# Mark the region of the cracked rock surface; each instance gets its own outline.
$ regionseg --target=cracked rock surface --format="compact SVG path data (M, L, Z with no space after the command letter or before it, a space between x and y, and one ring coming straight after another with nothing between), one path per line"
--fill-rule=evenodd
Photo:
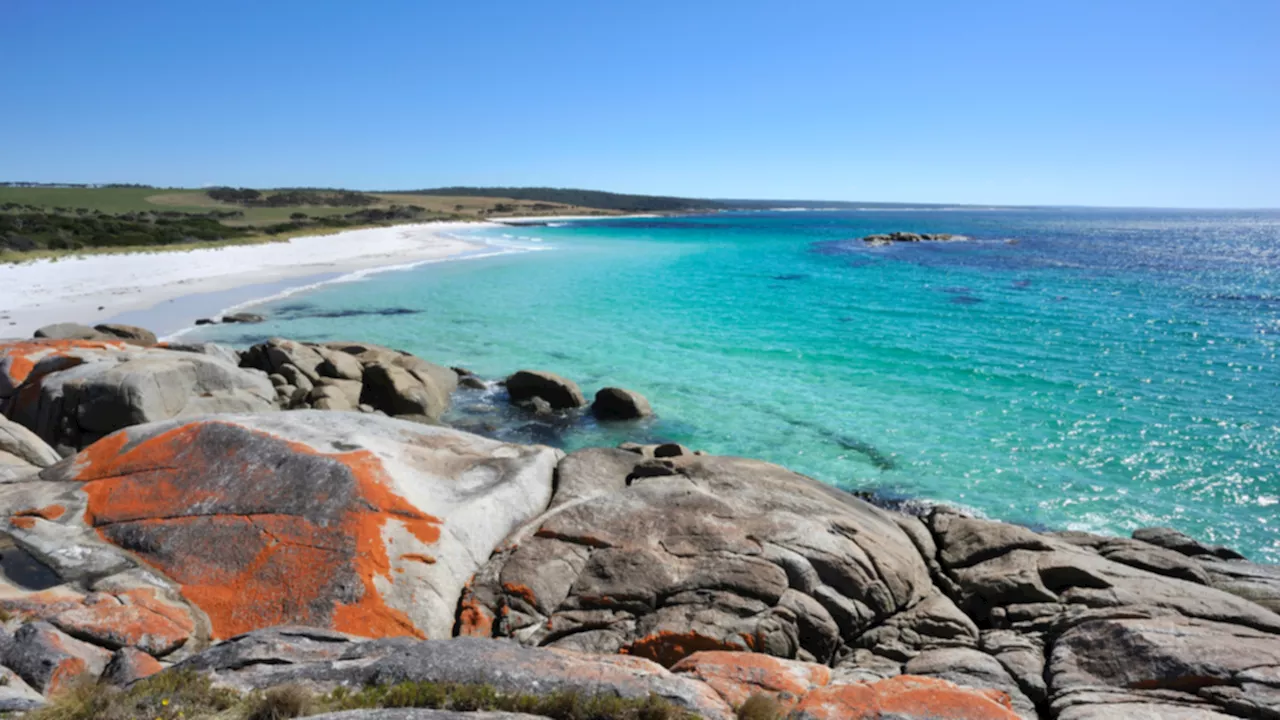
M422 679L665 697L708 718L728 718L751 694L770 694L796 718L1280 718L1280 570L1165 528L1144 528L1128 538L1033 530L938 508L919 517L886 510L774 464L702 454L676 444L585 449L566 455L549 447L506 443L424 423L447 407L458 373L376 345L269 341L242 355L222 346L140 347L108 339L0 342L0 574L0 711L29 709L84 675L123 685L179 664L245 690L298 681L318 686ZM418 422L342 410L369 401ZM419 717L394 711L359 711L353 718Z
M599 653L624 653L674 667L696 651L749 651L828 666L837 678L867 681L904 675L938 678L962 686L1000 690L1021 717L1159 717L1174 706L1181 717L1271 717L1280 710L1280 618L1274 612L1273 570L1195 544L1101 537L1078 533L1047 534L939 509L920 519L886 511L777 466L753 460L696 455L683 450L658 458L652 448L578 450L561 461L550 509L515 532L477 573L460 604L458 634L512 638L522 644ZM1167 539L1168 533L1138 533Z

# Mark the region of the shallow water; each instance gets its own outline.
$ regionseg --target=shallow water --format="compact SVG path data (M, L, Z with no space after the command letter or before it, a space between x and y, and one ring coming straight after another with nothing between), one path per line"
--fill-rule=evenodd
M626 386L648 395L660 418L643 426L585 424L540 438L575 447L639 438L676 440L707 451L765 458L848 489L870 489L960 505L993 517L1044 527L1125 533L1144 525L1166 524L1270 562L1280 562L1280 385L1280 212L1045 210L781 212L590 222L484 231L507 246L544 250L373 275L361 282L331 285L263 306L274 316L266 325L202 329L197 336L243 343L271 334L306 339L361 339L400 347L434 361L498 377L522 367L548 369L575 379L589 392L605 384ZM892 230L963 233L969 241L870 248L849 239Z

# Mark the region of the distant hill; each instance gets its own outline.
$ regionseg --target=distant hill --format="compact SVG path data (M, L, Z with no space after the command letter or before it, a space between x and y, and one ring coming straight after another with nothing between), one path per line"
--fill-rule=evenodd
M813 210L824 209L839 209L843 210L862 209L896 209L958 207L953 204L925 203L838 201L779 199L717 199L713 201L724 207L746 210L762 210L782 208L800 208Z
M672 212L704 210L729 209L730 205L721 201L661 196L636 195L577 189L536 187L445 187L404 192L404 194L460 197L497 197L528 201L552 203L626 212Z
M321 233L341 229L444 220L478 221L513 216L564 215L616 215L619 211L568 204L479 195L439 195L371 193L329 188L160 188L136 184L0 182L0 263L45 256L130 248L183 248Z

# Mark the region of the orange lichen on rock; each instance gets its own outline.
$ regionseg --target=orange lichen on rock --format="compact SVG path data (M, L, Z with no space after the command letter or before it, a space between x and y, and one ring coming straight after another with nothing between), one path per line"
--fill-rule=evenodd
M394 491L379 459L368 450L331 454L230 423L202 421L134 441L125 430L88 447L77 459L77 475L88 498L85 520L109 542L122 545L179 583L184 596L208 615L216 639L278 624L318 625L365 637L423 636L406 614L385 604L375 581L393 576L383 530L395 523L425 545L438 541L440 520L418 509Z
M950 720L1017 720L1019 716L1014 712L1008 695L999 691L964 688L940 679L903 675L872 683L859 683L822 687L809 692L795 708L802 718L816 720L868 720L886 717L900 718L904 720L942 718Z
M478 601L471 591L471 580L464 589L459 606L458 619L455 634L459 636L488 637L493 637L493 625L496 618L484 604Z
M123 605L116 602L87 605L82 608L65 611L52 619L52 623L75 637L87 639L101 646L113 649L124 647L136 647L153 655L164 655L182 646L190 636L190 629L183 629L165 616L139 605Z
M53 696L63 689L78 682L84 676L89 674L88 664L82 659L77 657L66 657L59 661L53 671L45 690L46 695Z
M66 508L61 505L54 504L41 508L33 508L20 510L11 514L15 517L38 517L50 521L60 519L66 512Z
M115 654L106 673L114 675L113 682L118 683L122 681L128 682L152 676L164 670L164 666L152 656L144 652L133 649L123 649Z
M115 594L95 593L85 596L63 590L49 590L0 601L0 609L32 619L46 620L74 637L91 639L95 644L110 648L138 647L150 653L162 655L184 644L194 631L196 624L185 609L160 600L154 588L140 588Z
M41 632L45 643L51 648L57 652L57 657L49 660L54 666L48 681L42 690L47 696L51 696L91 675L89 663L64 644L59 633L51 630L47 632ZM94 652L104 652L94 648Z
M161 599L157 591L152 588L139 588L115 594L125 605L136 605L147 609L165 618L188 633L195 631L196 623L186 609Z
M503 588L506 593L520 598L532 605L536 605L536 597L534 591L530 588L524 585L515 583L504 583Z
M47 619L69 609L81 607L84 600L83 596L60 588L56 588L9 598L0 599L0 609L8 613L21 615L28 618Z
M69 351L79 349L110 350L124 350L128 347L124 342L109 341L38 339L0 344L0 372L4 373L10 386L15 388L23 383L28 377L38 361L46 357L55 356L63 356Z
M729 704L736 707L746 701L751 695L762 693L773 695L785 709L794 706L799 699L814 688L825 686L831 681L830 667L813 663L782 659L758 653L709 651L692 654L670 667L673 672L689 675L709 685Z
M635 641L628 646L621 648L618 652L652 660L666 667L670 667L686 657L698 652L717 650L740 651L751 650L749 646L741 645L692 632L658 631Z
M24 530L32 530L35 526L35 519L29 516L16 516L8 518L11 526Z

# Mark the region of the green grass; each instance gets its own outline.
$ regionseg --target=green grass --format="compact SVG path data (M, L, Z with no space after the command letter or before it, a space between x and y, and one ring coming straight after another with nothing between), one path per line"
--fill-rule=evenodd
M224 720L282 720L342 710L381 708L417 708L462 711L504 711L541 715L557 720L697 720L695 716L658 697L634 699L560 691L542 695L519 693L502 693L487 685L409 682L388 686L372 686L353 691L342 688L321 696L295 684L242 695L233 690L215 687L208 677L191 671L169 671L153 676L124 689L93 683L82 683L54 697L49 705L24 715L25 720Z
M49 705L23 715L26 720L133 720L140 718L151 720L246 720L247 712L237 712L245 703L244 697L232 690L214 687L208 677L191 672L165 672L143 680L125 690L90 682L82 682L56 695Z
M193 250L285 242L294 238L326 236L344 232L382 227L387 225L370 224L336 228L307 228L270 235L254 235L250 237L228 239L214 242L178 243L167 245L126 246L116 247L89 247L71 250L39 250L27 252L12 252L0 253L0 263L20 264L45 259L57 261L73 261L81 258L99 255L121 255L153 253L182 252Z
M85 208L111 214L144 211L171 211L191 213L203 213L213 210L238 210L244 212L245 218L226 220L228 225L261 225L288 221L290 214L300 212L312 217L338 215L352 211L350 207L294 206L277 208L244 206L220 202L208 197L203 189L117 188L48 188L0 187L0 205L10 202L50 209L60 207L72 209ZM499 205L512 206L512 215L561 214L568 215L613 214L617 212L572 205L552 204L552 209L535 210L533 202L500 197L442 196L407 193L369 193L383 201L371 207L385 208L394 205L418 205L430 211L472 216L501 215L492 211Z
M611 215L616 211L497 197L424 195L411 193L367 193L378 201L367 208L316 205L277 207L256 207L215 200L202 189L114 187L96 188L0 187L0 209L0 226L0 264L103 254L186 250L273 241L357 229L436 220L474 220L529 215ZM376 215L341 218L352 213L367 211ZM417 213L404 210L410 205L423 209ZM202 218L212 212L217 219Z
M205 212L210 208L195 206L173 206L160 208L148 201L148 197L163 193L176 192L149 188L88 188L0 187L0 205L11 202L34 205L45 208L64 207L73 209L82 207L112 214L149 210L165 209L183 212Z
M245 217L225 220L226 225L239 226L263 225L288 221L291 214L299 212L312 217L339 215L354 208L311 206L294 206L275 208L246 207L214 200L199 189L111 188L30 188L0 187L0 205L11 202L38 206L45 209L60 207L69 209L84 208L110 214L144 211L172 211L188 213L203 213L213 210L234 210L243 212ZM390 206L390 202L375 207Z

